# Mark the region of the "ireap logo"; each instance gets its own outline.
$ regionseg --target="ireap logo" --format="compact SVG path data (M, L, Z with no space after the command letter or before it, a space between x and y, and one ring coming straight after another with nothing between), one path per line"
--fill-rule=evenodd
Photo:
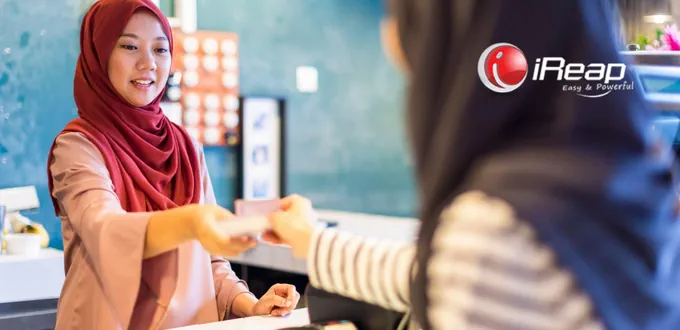
M602 97L615 90L632 90L635 83L622 80L626 77L626 65L622 63L592 63L588 64L580 63L567 63L563 57L544 57L536 59L532 76L533 81L544 81L547 75L558 81L566 81L561 90L577 93L581 97ZM488 47L481 55L478 64L478 73L483 84L491 90L500 93L509 93L519 88L525 81L529 73L527 60L523 52L517 46L507 43L497 43Z

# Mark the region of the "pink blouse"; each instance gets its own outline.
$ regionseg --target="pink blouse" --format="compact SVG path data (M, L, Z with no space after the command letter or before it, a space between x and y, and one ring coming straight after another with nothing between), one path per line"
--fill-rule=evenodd
M219 321L231 315L232 304L239 294L249 293L246 283L236 276L227 260L211 256L196 240L179 246L176 265L160 267L154 264L155 258L143 259L146 230L151 213L127 213L121 207L103 159L97 148L81 133L66 133L56 139L53 161L50 165L54 182L53 195L59 202L64 247L66 279L59 300L56 330L77 329L164 329ZM201 203L216 203L202 148L195 143L201 166L202 188Z

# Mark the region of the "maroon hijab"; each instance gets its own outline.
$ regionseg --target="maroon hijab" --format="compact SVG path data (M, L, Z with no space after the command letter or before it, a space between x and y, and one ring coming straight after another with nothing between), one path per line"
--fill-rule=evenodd
M78 132L83 134L101 151L123 209L130 212L156 211L199 202L200 196L200 169L196 151L186 131L173 123L164 115L160 107L161 94L151 103L143 107L132 106L117 93L108 78L108 63L110 55L130 18L137 10L147 10L158 17L169 40L171 54L173 47L172 31L166 18L150 0L100 0L93 5L84 18L81 30L81 53L78 59L74 82L74 94L79 117L70 122L60 134L67 132ZM51 193L53 188L52 177L48 167L49 188ZM50 150L48 164L52 162L52 150ZM55 208L58 213L58 203L53 200Z

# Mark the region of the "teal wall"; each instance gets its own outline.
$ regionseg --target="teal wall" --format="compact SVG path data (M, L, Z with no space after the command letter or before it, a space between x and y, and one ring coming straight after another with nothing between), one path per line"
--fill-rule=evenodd
M232 31L239 35L241 68L241 92L246 95L274 95L287 97L288 103L288 163L288 191L308 195L318 207L397 215L412 215L415 199L408 169L401 115L401 79L386 60L380 48L379 21L382 15L381 0L347 1L338 0L314 1L256 0L198 0L198 29ZM319 69L319 92L312 94L298 93L295 88L295 68L302 65L312 65ZM210 150L208 156L223 152ZM220 169L212 169L212 176ZM219 184L224 188L230 184Z
M76 113L72 90L72 85L75 63L79 50L78 38L80 17L84 10L80 0L2 0L0 4L0 188L25 185L37 185L41 207L37 213L26 213L28 217L44 224L51 237L51 246L62 248L60 224L55 217L51 204L47 187L46 158L53 138Z
M268 95L285 97L288 101L288 191L310 196L317 207L403 216L414 215L415 195L405 149L405 141L401 116L401 78L387 63L380 49L378 24L382 13L380 0L345 1L339 0L198 0L199 29L231 31L238 33L240 38L241 92L246 95ZM72 79L78 51L79 20L90 0L0 0L0 188L22 185L37 185L42 206L38 212L26 215L45 225L51 235L53 247L61 248L60 225L53 213L47 189L46 156L53 138L76 113L72 95ZM218 201L225 206L232 206L236 154L227 148L208 147L206 155ZM310 64L319 69L319 92L303 95L295 90L295 67ZM161 7L169 11L168 0L162 0Z

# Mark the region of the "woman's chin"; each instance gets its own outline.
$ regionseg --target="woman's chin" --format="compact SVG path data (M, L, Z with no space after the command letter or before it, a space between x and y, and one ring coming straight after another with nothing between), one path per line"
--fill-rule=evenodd
M135 107L143 107L148 105L156 98L144 97L129 97L131 98L126 98L129 104Z

